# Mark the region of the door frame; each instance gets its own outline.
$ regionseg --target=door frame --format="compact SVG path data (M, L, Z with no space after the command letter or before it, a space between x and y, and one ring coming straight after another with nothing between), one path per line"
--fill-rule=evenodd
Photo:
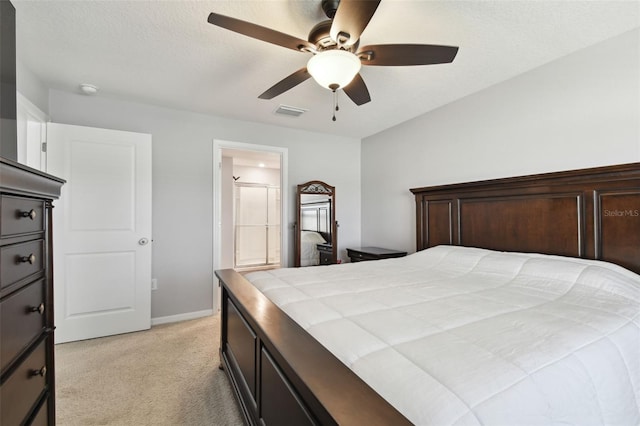
M221 170L222 164L222 149L230 149L261 152L280 155L280 175L281 219L280 263L282 267L287 267L289 263L289 228L288 215L289 211L288 164L288 148L214 139L213 144L213 271L220 269L221 259L221 247L222 231L221 227L222 213L221 186L222 176ZM220 310L220 298L218 292L214 292L217 296L213 309ZM217 278L213 274L213 283L214 289L218 288Z
M50 121L49 116L18 91L16 94L18 136L18 161L30 167L46 172L47 168L46 140L47 124ZM33 125L39 127L39 134L34 135L31 130ZM30 156L29 153L37 152L39 155ZM33 138L37 135L37 139Z

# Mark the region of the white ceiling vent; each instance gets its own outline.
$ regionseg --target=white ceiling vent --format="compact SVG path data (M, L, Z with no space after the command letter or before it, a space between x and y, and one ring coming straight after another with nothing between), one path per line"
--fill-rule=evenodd
M288 115L289 116L298 117L304 113L309 110L296 107L284 105L280 105L275 111L276 114Z

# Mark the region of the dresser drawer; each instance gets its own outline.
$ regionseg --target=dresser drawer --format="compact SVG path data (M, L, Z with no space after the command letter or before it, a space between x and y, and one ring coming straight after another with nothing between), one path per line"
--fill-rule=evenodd
M333 253L322 252L324 251L319 251L319 261L320 265L329 265L333 263L332 254Z
M0 358L1 362L0 371L4 372L6 367L32 342L42 333L46 325L45 308L45 280L42 279L12 294L0 303Z
M36 240L29 242L5 246L0 249L0 288L6 288L20 280L43 270L44 268L44 240Z
M319 254L319 265L329 265L335 263L333 259L333 247L329 244L317 244L317 250Z
M45 389L47 376L48 372L46 362L46 349L47 339L44 339L35 349L25 361L21 363L0 389L0 404L2 408L0 425L18 425L22 423L30 413L39 399L42 393Z
M369 256L367 256L361 252L353 251L348 250L348 256L349 256L352 263L367 260L372 260L374 259Z
M0 206L2 221L0 224L0 237L5 237L20 234L44 231L45 227L45 205L43 201L6 195L2 195L0 201Z
M46 426L50 423L48 421L49 401L50 395L47 396L31 421L30 426Z
M377 247L364 247L360 248L347 248L347 253L352 263L355 262L386 259L392 258L403 257L407 255L407 252Z

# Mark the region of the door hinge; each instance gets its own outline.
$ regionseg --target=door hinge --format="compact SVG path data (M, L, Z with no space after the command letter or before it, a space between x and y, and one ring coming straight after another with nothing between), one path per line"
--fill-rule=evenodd
M47 143L45 142L44 141L41 145L41 151L43 152L47 152Z

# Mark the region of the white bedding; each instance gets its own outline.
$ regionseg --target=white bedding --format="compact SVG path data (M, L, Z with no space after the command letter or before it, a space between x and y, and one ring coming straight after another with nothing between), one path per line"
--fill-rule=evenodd
M439 246L403 258L318 267L281 269L248 274L247 278L258 288L411 421L418 425L601 425L640 425L640 276L617 266L601 262L551 256L497 252L461 247Z
M326 243L326 241L319 232L311 231L301 231L301 235L300 266L316 266L320 264L319 252L317 249L317 245Z

